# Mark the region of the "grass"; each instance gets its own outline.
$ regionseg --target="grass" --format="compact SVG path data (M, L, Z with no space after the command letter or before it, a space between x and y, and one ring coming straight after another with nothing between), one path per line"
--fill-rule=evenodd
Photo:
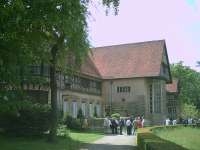
M98 132L81 132L83 133L79 132L70 132L70 137L74 140L84 143L90 143L104 136L102 133Z
M47 137L28 138L16 137L12 137L0 135L0 149L5 150L76 150L80 148L84 143L89 143L103 136L104 135L102 135L98 133L86 133L70 132L69 137L58 137L58 139L56 143L48 143L47 141Z
M190 150L199 150L200 146L200 141L199 143L200 135L200 128L184 127L178 127L176 128L170 128L158 129L154 130L154 133L158 136L169 141L173 142L186 148Z

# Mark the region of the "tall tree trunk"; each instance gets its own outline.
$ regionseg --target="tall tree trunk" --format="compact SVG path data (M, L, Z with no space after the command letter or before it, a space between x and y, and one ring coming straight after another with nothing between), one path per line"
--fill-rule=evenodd
M54 142L56 139L57 129L58 121L57 123L58 118L57 103L57 91L56 74L56 68L57 56L56 58L57 51L57 47L58 46L54 45L51 50L52 60L51 59L50 72L50 81L51 97L51 120L50 127L49 140L50 142Z

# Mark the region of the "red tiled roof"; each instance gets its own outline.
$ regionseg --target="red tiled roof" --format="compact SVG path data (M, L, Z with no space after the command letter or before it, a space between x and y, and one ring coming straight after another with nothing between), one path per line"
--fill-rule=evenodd
M110 46L95 48L92 49L93 55L93 61L103 79L129 78L136 77L151 77L160 76L160 70L162 58L163 51L164 49L165 43L164 39L159 41L152 41L139 43L127 44L118 45Z
M80 72L83 74L91 76L98 78L101 78L101 76L99 72L95 66L94 62L92 61L92 57L90 56L88 56L85 60L83 64L81 65Z
M173 79L171 84L166 84L166 91L170 93L178 93L178 80L177 79Z

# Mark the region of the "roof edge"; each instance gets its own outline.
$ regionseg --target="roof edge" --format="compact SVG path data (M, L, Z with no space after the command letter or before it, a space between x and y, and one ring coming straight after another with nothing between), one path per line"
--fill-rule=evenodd
M164 42L165 44L165 39L161 39L163 40L157 40L145 41L141 42L129 43L113 44L112 46L112 44L110 45L99 46L95 47L91 47L90 49L95 49L109 47L118 46L131 45L135 45L147 43L158 42Z

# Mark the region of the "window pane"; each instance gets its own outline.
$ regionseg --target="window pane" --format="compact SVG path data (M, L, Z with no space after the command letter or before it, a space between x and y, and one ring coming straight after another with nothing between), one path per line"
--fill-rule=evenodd
M90 117L93 117L93 104L91 102L89 105L89 113Z
M81 108L84 116L86 116L86 103L84 102L82 102L82 106L81 107L83 108Z
M69 113L69 105L68 101L64 101L63 106L63 110L64 114Z
M77 118L77 102L73 102L73 115L72 113L73 118Z

